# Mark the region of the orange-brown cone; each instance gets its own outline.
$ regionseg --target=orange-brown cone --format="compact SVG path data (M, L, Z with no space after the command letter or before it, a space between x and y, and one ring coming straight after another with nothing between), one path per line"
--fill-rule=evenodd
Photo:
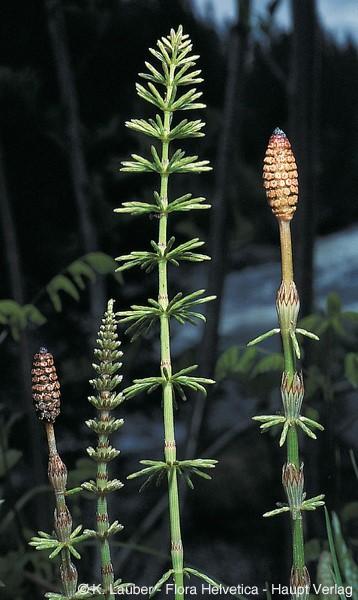
M34 405L40 419L53 424L60 412L60 387L52 354L48 352L46 348L41 348L39 352L34 356L33 363L33 367L31 372L32 376L32 393Z
M270 138L264 159L263 176L264 187L266 191L267 198L274 214L279 220L290 221L293 217L298 199L298 176L296 162L291 147L290 143L283 131L278 128L276 128Z

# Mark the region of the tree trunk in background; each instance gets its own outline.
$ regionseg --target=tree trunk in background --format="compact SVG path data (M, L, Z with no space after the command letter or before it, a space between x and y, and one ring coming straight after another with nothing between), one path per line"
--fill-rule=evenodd
M78 98L69 55L63 6L61 0L45 0L45 4L47 13L49 34L53 52L61 100L65 115L66 138L69 154L69 163L75 200L78 214L80 235L84 252L88 253L98 249L97 231L93 223L90 204L90 186L81 135L81 125ZM104 284L100 281L90 287L90 293L91 311L92 317L96 320L101 316L104 308ZM95 322L94 327L97 332L99 323Z
M312 312L314 301L314 279L313 264L316 227L318 172L319 168L319 118L321 49L320 30L317 16L315 0L292 0L292 18L293 24L290 93L290 137L298 165L299 179L299 204L293 223L295 258L295 277L300 296L302 317ZM322 469L321 449L325 452L324 465L332 465L331 459L328 455L325 441L330 432L326 432L318 437L318 443L310 445L310 459L307 463L307 476L312 496L319 494L322 488L326 493L326 469ZM322 536L323 522L316 519L311 515L306 515L311 537ZM310 363L311 344L307 342L304 346L305 352L303 366Z
M20 370L20 390L22 407L26 417L28 434L29 450L31 457L31 468L33 475L33 486L45 483L45 470L42 457L41 429L39 425L32 406L30 345L27 330L21 333L18 345L18 358ZM0 209L2 237L4 242L3 249L6 261L12 299L22 306L25 302L23 283L23 278L20 260L20 255L15 225L12 213L6 178L6 172L2 148L2 143L0 138ZM45 498L41 494L36 503L36 517L38 527L44 526L43 517L46 512Z
M207 305L207 321L201 346L201 355L200 366L202 374L206 377L213 376L216 361L218 344L218 333L227 259L227 251L228 241L227 228L228 210L227 183L230 178L231 158L231 152L234 144L238 147L240 139L241 111L242 106L241 101L245 78L245 68L249 36L251 5L251 0L238 0L238 23L232 30L228 46L228 70L221 132L215 169L216 174L214 192L212 198L211 221L209 237L209 253L212 259L209 265L207 293L216 295L217 299ZM205 411L206 403L205 397L201 396L197 398L191 422L186 453L187 457L191 457L195 451Z
M317 17L315 0L292 0L293 30L290 93L290 137L298 164L299 176L299 203L297 213L293 222L296 274L296 281L300 295L301 303L301 316L305 316L311 312L313 303L313 256L316 225L317 185L319 162L318 148L319 142L319 123L318 119L320 82L320 32Z

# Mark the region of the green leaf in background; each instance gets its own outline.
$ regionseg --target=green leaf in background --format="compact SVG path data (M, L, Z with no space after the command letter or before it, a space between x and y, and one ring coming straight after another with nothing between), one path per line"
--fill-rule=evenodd
M336 292L331 292L327 297L326 303L327 309L327 313L329 317L335 316L341 313L342 305L341 300L339 296Z
M70 470L68 474L68 487L75 487L80 485L84 481L90 479L95 479L96 475L96 466L91 459L87 458L79 458L75 464L75 468Z
M231 375L236 373L237 365L239 360L241 349L237 346L233 346L229 348L222 354L219 357L216 364L215 377L216 380L219 381L226 378Z
M262 374L273 371L283 371L283 355L280 353L271 353L263 358L256 364L251 376L255 376L259 374Z
M357 600L358 598L358 567L353 558L352 554L345 541L342 532L341 526L337 514L333 512L332 515L332 527L334 534L335 546L339 562L344 578L346 584L352 586L353 590L353 594L352 599Z
M102 275L112 275L117 281L122 282L121 274L115 273L116 264L113 258L102 252L91 252L74 261L62 272L53 277L44 289L36 297L38 298L42 296L44 290L48 294L56 312L61 312L62 308L62 301L61 294L67 294L78 302L80 298L80 291L84 290L88 281L94 282L97 274ZM8 327L14 340L18 341L21 333L25 328L31 324L36 326L40 326L47 322L46 318L38 308L34 304L30 303L22 305L11 299L4 299L0 301L0 323Z
M348 521L357 519L358 521L358 501L354 501L349 503L344 506L340 514L341 516L342 521L346 523Z
M10 449L5 452L5 456L3 453L0 456L0 477L4 477L8 472L11 469L15 466L22 456L22 452L18 450L14 449Z
M331 587L334 586L333 568L332 559L331 553L326 550L320 553L317 569L317 584L319 585ZM320 600L338 600L338 596L334 594L328 594L330 595L319 593Z
M322 337L324 333L328 332L332 333L344 342L355 345L356 341L354 336L351 331L358 322L358 313L351 311L342 311L342 303L338 293L332 292L327 297L325 310L318 313L312 314L302 319L299 323L299 327L305 328L314 331L318 336Z
M238 346L232 346L225 351L218 359L215 372L215 379L218 381L222 380L234 375L248 373L255 361L257 354L257 350L254 348L241 348Z
M306 373L305 388L305 398L308 399L312 397L319 390L324 390L326 385L326 378L324 374L318 366L314 365L309 367Z
M0 575L1 583L0 587L6 587L7 590L11 591L11 598L20 598L21 583L23 582L23 574L26 564L29 559L29 553L22 550L22 552L18 551L11 551L4 555L0 556ZM6 584L2 583L6 581Z
M258 375L273 371L281 371L283 368L283 357L281 353L269 353L262 356L261 352L254 347L248 347L232 346L225 351L218 359L216 366L215 377L216 381L239 375L253 378Z
M56 312L60 312L62 309L62 303L60 295L60 292L63 292L71 296L74 300L78 301L80 298L80 296L76 286L74 284L69 278L64 275L60 274L55 276L49 283L46 288L49 296L56 311Z
M21 305L10 299L0 300L0 323L9 327L11 332L12 337L16 340L18 340L21 332L25 327L31 323L39 326L45 323L46 319L42 313L32 304Z
M114 277L115 273L115 270L117 267L115 260L110 256L102 252L93 252L89 253L82 257L82 260L89 264L96 273L103 275L113 274Z
M25 327L26 323L25 316L23 312L22 306L13 300L9 299L5 299L0 301L0 323L6 325L10 328L12 337L18 341L21 330Z
M27 322L30 322L36 325L40 326L47 322L47 321L46 317L42 314L36 306L32 304L26 304L22 307L23 313L23 314Z
M325 329L323 327L324 319L322 315L314 313L303 318L298 321L298 327L317 333L317 335L321 335Z
M20 318L20 310L21 308L19 304L13 300L7 299L3 299L5 300L0 300L0 323L6 323L10 317L14 316L16 318Z
M345 356L344 367L345 375L348 380L354 388L358 388L358 353L354 353L350 352Z
M320 555L321 546L319 540L315 538L308 541L305 545L305 555L307 562L314 561L318 560L318 559Z
M324 507L327 534L333 568L333 575L334 583L339 586L343 586L343 583L340 569L338 561L333 532L330 518L329 513L326 507ZM340 600L346 600L345 595L340 595Z
M93 269L83 260L79 259L70 264L67 270L72 277L78 288L82 290L85 289L86 284L86 280L92 281L92 282L96 280L96 275Z
M103 275L112 275L119 281L123 280L115 274L116 264L115 260L108 255L102 252L93 252L85 255L70 264L62 273L55 276L46 287L47 292L56 311L59 312L62 310L62 302L60 292L67 294L75 300L79 301L80 297L79 290L85 289L85 280L93 282L96 278L96 274Z

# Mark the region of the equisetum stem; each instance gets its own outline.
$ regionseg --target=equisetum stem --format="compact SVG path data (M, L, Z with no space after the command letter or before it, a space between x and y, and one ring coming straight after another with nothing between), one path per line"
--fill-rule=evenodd
M53 456L57 454L57 449L56 440L55 436L53 423L51 423L45 422L45 427L48 445L49 452L49 456Z
M279 220L282 266L282 280L285 282L293 282L293 267L292 248L290 222L288 221ZM298 518L292 519L293 555L293 567L297 569L303 569L305 565L303 529L302 522L302 517L299 513ZM292 382L296 369L296 358L289 332L281 330L281 334L284 358L284 371ZM299 445L297 428L295 424L291 424L288 431L287 438L287 463L293 464L298 471L300 467Z
M279 230L280 234L281 254L282 280L285 282L293 281L293 268L292 245L290 223L289 221L279 220Z
M168 486L172 565L174 573L175 593L175 600L184 600L183 585L183 549L181 537L180 512L177 476L176 468L168 469ZM161 362L161 368L166 370L169 380L172 373L171 362L169 317L166 311L168 304L167 261L164 256L158 263L159 279L159 288L158 301L163 309L160 320ZM164 436L165 434L164 451L165 459L168 464L173 464L176 459L176 450L173 403L173 388L170 379L163 387ZM159 228L159 247L163 254L167 244L167 213L163 212L160 217ZM168 173L161 173L160 195L163 208L168 206ZM162 165L164 171L168 163L169 153L169 142L166 138L162 143ZM164 111L164 131L167 138L170 132L171 111ZM175 66L171 65L170 70L170 79L166 94L167 101L169 101L172 91Z
M109 545L106 535L109 527L109 523L107 505L107 500L105 494L100 494L97 500L97 512L96 516L97 524L97 533L99 538L100 546L101 571L102 579L102 586L105 600L114 600L113 587L114 579L114 575ZM107 463L99 461L97 464L96 484L99 491L106 485L108 478ZM99 435L98 444L99 448L108 446L108 436L104 435ZM100 410L100 421L106 421L109 416L109 412Z
M136 214L154 214L159 220L158 240L151 242L155 253L137 252L116 258L122 263L118 270L147 265L147 271L158 265L158 302L148 299L148 307L132 306L130 311L119 311L120 321L131 323L126 332L134 332L132 341L150 328L155 318L160 320L160 376L134 380L132 385L124 390L124 397L130 398L147 389L149 394L161 386L164 429L164 461L140 461L151 466L128 476L129 479L148 475L145 485L156 476L158 481L167 474L171 548L171 566L154 585L153 594L170 578L174 580L175 600L184 600L184 575L192 574L207 581L207 576L189 567L184 567L178 483L178 476L183 476L189 487L193 487L191 474L210 478L200 470L213 468L217 461L209 459L177 460L174 416L175 394L185 399L184 388L205 392L205 385L215 383L210 379L189 375L197 366L193 365L174 374L171 363L170 326L172 317L181 323L205 320L202 314L191 310L195 306L213 300L213 296L202 297L203 289L187 295L179 293L168 301L168 263L178 265L182 261L199 262L210 259L206 255L191 251L204 243L197 238L175 246L175 237L168 234L168 214L210 207L202 197L193 198L191 193L175 199L168 199L168 176L173 173L198 173L212 169L207 160L199 161L197 156L186 156L185 150L172 151L171 140L204 136L201 130L205 124L200 120L191 121L185 118L173 126L171 117L179 111L205 108L204 104L196 101L203 95L194 88L178 92L182 87L202 82L200 70L190 70L196 63L197 55L191 55L192 44L188 35L183 33L183 29L180 25L177 30L171 29L170 34L158 40L156 49L150 48L150 53L161 62L162 74L151 63L145 63L149 72L138 74L147 81L146 86L136 83L138 95L150 103L155 105L160 112L154 119L131 119L125 126L157 139L157 146L151 145L152 162L133 153L132 160L122 162L122 170L128 172L157 172L160 178L160 184L154 194L155 204L136 202L126 202L116 212Z
M295 371L295 366L296 360L290 337L288 332L281 332L284 357L284 370L288 375L289 379L293 379ZM298 443L298 436L296 427L293 423L288 431L287 438L287 462L294 464L298 470L300 466Z
M319 423L305 417L300 413L304 396L303 374L297 371L296 359L300 359L301 353L296 333L315 339L319 338L313 333L297 327L297 323L300 305L299 297L294 280L293 271L292 245L290 223L295 213L298 200L298 175L296 161L289 141L281 129L276 128L271 135L264 158L263 175L263 182L268 202L279 226L281 253L282 280L276 296L276 307L280 327L254 339L249 345L254 344L277 332L281 333L284 362L281 384L281 394L284 412L284 416L277 419L272 415L253 417L262 423L261 430L283 423L279 446L287 445L287 457L282 469L282 483L288 502L281 508L265 513L265 518L288 511L291 517L292 537L292 565L290 579L290 592L293 600L308 600L310 591L310 577L305 561L302 514L304 510L314 510L323 504L324 494L306 500L304 489L304 472L300 457L298 430L302 429L309 437L317 439L313 429L324 429Z
M108 600L114 600L115 596L114 581L114 575L109 538L123 528L118 522L109 523L107 500L107 494L122 487L122 483L116 479L109 480L108 463L120 453L111 446L109 437L123 425L123 419L116 419L111 417L111 411L123 401L123 395L115 390L122 378L116 372L121 368L122 364L118 362L123 353L119 350L120 344L117 333L117 320L113 309L114 301L109 299L98 333L97 346L94 351L95 362L93 366L97 376L89 382L95 391L95 396L91 396L87 399L97 410L96 418L87 420L86 425L97 434L97 444L96 449L89 447L87 451L90 457L96 461L96 481L84 482L81 487L90 491L96 496L96 536L99 546L101 573L101 598Z
M68 548L63 548L60 553L62 572L61 576L63 583L65 579L70 577L74 568ZM58 454L53 423L46 422L45 427L48 445L50 459ZM56 510L57 514L66 513L68 511L66 503L64 491L55 490L55 494ZM66 596L70 597L72 594L67 593L67 589L63 589Z
M303 569L305 566L304 543L302 518L301 516L293 521L292 527L293 529L293 567L299 570Z

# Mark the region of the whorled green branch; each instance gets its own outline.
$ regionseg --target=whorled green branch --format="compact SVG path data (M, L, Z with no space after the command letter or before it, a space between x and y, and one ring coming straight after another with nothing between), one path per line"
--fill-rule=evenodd
M213 296L204 296L204 289L185 295L180 292L170 299L168 295L168 265L178 266L183 261L198 262L209 260L207 256L196 251L204 244L197 238L175 246L175 237L168 237L168 218L170 214L210 208L203 198L188 194L172 200L168 193L168 183L170 175L181 173L198 173L210 170L208 160L199 160L197 156L187 156L182 149L171 150L171 143L178 139L202 137L203 121L185 119L173 122L176 112L206 108L200 101L202 94L195 86L202 82L201 73L196 67L197 56L192 54L192 43L180 26L177 31L172 30L168 36L161 38L150 52L158 62L155 66L146 61L147 72L139 75L147 81L147 85L137 84L137 94L159 110L154 119L135 119L126 123L127 127L152 138L155 144L151 146L149 158L132 153L131 160L123 162L122 170L138 173L146 172L158 174L160 181L160 189L154 192L153 200L148 202L138 201L125 202L116 212L135 215L156 214L159 222L158 240L151 240L151 249L134 251L116 259L121 263L118 270L124 271L134 267L139 267L147 272L158 269L158 299L148 299L148 304L143 306L133 305L129 310L118 313L122 322L129 324L127 331L134 339L146 332L157 321L160 325L160 373L156 376L135 380L131 386L124 391L126 398L131 398L144 391L150 393L161 388L164 416L164 461L141 461L146 467L129 477L147 476L146 484L153 479L160 480L166 475L168 483L172 568L168 570L154 587L154 593L173 575L176 600L183 600L184 573L205 576L184 566L178 485L177 475L182 475L191 487L193 474L206 478L210 477L203 469L212 469L217 461L208 459L185 461L177 461L174 419L174 408L175 394L185 399L184 389L205 392L205 385L215 383L207 378L192 376L195 365L173 373L171 358L170 325L172 318L181 324L188 322L194 324L206 318L196 308L203 303L212 300Z
M119 430L125 421L111 416L111 411L118 407L124 400L123 393L116 390L123 378L118 373L122 365L120 361L122 354L117 332L117 319L113 309L113 300L110 300L99 330L97 342L97 347L94 352L95 361L93 367L97 376L90 382L95 391L95 395L88 397L89 401L97 410L97 417L86 421L86 425L97 435L98 439L96 448L90 447L86 450L90 457L96 462L97 468L96 480L83 483L81 487L95 496L97 504L96 517L97 526L96 535L100 548L102 593L104 600L114 600L116 592L129 584L124 584L119 580L115 581L109 541L110 537L120 532L124 528L116 521L110 523L108 514L107 495L120 489L124 485L117 479L109 480L108 463L117 457L120 452L110 445L109 437Z

